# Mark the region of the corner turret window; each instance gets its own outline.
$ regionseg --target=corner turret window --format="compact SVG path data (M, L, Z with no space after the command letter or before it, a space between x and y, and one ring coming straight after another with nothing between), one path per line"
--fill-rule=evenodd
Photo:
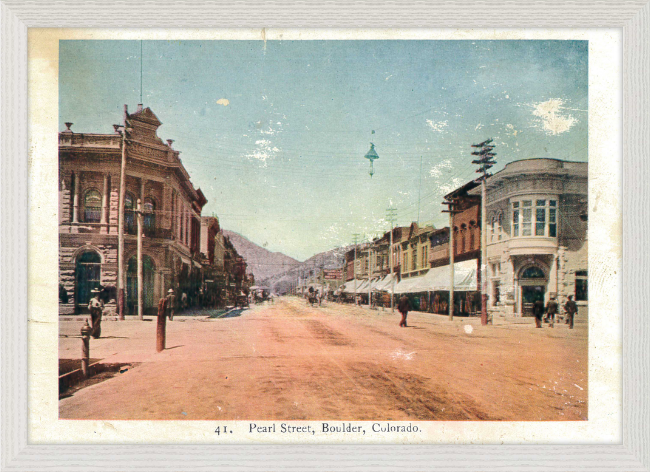
M512 237L526 236L549 237L553 238L557 237L557 200L535 199L537 200L524 200L512 202ZM499 239L502 239L499 229Z

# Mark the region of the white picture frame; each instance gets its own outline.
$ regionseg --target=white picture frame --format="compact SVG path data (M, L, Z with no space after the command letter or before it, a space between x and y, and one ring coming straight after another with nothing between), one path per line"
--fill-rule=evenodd
M29 2L1 0L2 139L2 192L2 310L1 461L3 471L69 470L310 470L518 470L633 471L650 470L650 407L647 392L650 385L650 326L645 319L645 299L650 293L650 256L646 251L646 229L650 211L650 188L646 180L650 175L650 89L646 71L650 70L650 0L618 2L612 0L594 3L590 1L554 2L445 1L443 5L403 2L314 3L278 1L255 4L251 2L193 2L171 1L143 2L51 1ZM28 355L27 290L27 226L28 210L27 187L28 154L27 105L27 32L30 27L185 28L239 27L432 28L438 27L487 28L621 28L623 35L623 285L623 441L617 445L421 445L417 446L355 445L101 445L36 445L28 443L27 359Z

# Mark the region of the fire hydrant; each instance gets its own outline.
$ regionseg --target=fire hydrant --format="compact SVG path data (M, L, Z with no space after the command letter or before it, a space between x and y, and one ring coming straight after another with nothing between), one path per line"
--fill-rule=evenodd
M82 351L81 366L84 377L88 378L89 354L89 344L90 336L92 329L89 325L87 318L85 324L81 329L82 345Z

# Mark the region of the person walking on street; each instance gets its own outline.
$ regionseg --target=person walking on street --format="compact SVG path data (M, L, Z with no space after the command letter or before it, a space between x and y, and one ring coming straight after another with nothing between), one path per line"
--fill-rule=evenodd
M542 328L542 320L544 312L544 305L542 300L540 299L539 299L534 302L533 307L533 313L535 317L536 328Z
M569 328L572 329L574 328L574 317L577 311L577 305L573 299L573 295L569 295L567 301L564 306L564 309L567 314L567 324L569 324Z
M407 313L411 310L411 306L409 300L406 295L402 295L398 303L398 311L402 314L402 318L399 325L401 327L407 327Z
M91 328L91 336L95 339L99 338L101 334L101 323L102 315L104 307L104 303L100 297L100 292L98 289L94 289L90 292L94 294L94 295L91 299L88 306L91 316L92 327Z
M169 320L172 321L173 319L175 308L174 309L175 303L175 297L173 289L170 288L168 291L167 301L167 305Z
M549 320L550 328L554 328L555 316L558 311L558 305L556 301L555 302L555 297L551 296L549 302L547 303L546 310L547 316Z

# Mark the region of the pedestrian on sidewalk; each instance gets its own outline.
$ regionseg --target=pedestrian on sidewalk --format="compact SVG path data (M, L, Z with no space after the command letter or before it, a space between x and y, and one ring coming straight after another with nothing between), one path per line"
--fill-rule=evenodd
M406 295L402 295L398 303L398 311L402 314L402 318L399 325L401 327L407 327L407 313L411 310L411 306L409 300Z
M550 326L548 327L552 328L554 327L555 317L558 311L558 305L556 301L554 296L551 296L549 302L547 303L546 310L547 317L549 321Z
M544 312L544 305L542 300L540 299L539 299L534 302L533 307L533 313L535 317L536 328L542 328L542 320Z
M104 303L100 297L100 291L96 288L90 291L94 294L90 301L88 306L91 316L91 321L92 325L91 330L91 336L95 339L99 338L101 334L101 323L102 315L104 307Z
M564 306L564 309L567 314L567 324L569 324L569 328L572 329L574 328L574 317L577 311L577 304L573 299L573 295L569 295L567 301Z

